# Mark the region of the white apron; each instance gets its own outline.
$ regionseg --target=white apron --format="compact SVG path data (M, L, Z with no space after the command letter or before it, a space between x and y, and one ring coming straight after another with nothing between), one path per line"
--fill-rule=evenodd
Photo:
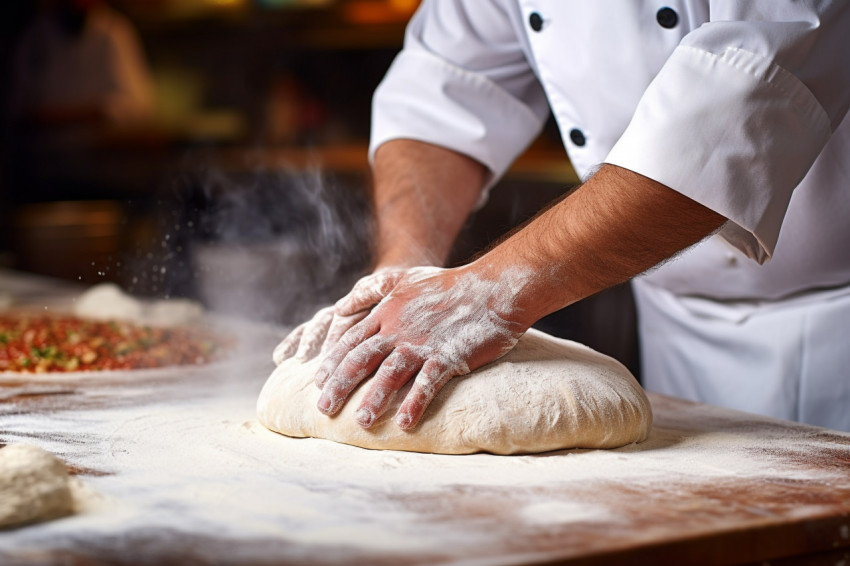
M699 298L678 296L643 279L636 279L633 284L638 313L643 381L646 389L688 399L850 432L850 287L807 293L780 301L717 302Z

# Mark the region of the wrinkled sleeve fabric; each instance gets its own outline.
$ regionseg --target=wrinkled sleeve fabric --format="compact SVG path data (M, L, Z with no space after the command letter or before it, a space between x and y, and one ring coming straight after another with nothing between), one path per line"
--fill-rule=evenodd
M712 1L710 21L685 36L645 92L630 123L605 160L654 179L729 218L720 235L744 253L763 264L772 255L793 190L803 178L850 107L850 2L795 2L775 0Z
M371 162L379 145L394 139L411 139L439 145L474 158L489 169L487 189L502 175L511 163L539 133L549 113L544 92L527 60L516 27L518 6L507 0L424 1L407 26L404 46L374 94L369 155ZM485 189L479 205L487 198Z

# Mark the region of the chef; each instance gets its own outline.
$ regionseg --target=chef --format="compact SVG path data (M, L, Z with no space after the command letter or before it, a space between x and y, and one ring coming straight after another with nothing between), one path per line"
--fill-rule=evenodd
M360 426L371 426L403 385L414 380L394 418L399 427L412 430L443 383L500 357L539 318L631 277L638 307L644 383L648 390L781 418L850 431L850 120L844 120L850 102L850 5L846 2L732 1L609 2L426 0L408 25L404 47L375 93L371 147L377 219L377 268L340 301L295 330L276 350L276 358L326 356L315 378L322 391L318 409L333 416L364 378L369 392L356 413ZM457 268L442 269L451 245L469 214L485 201L489 189L538 134L550 110L557 119L570 160L585 182L475 261Z
M15 56L15 76L12 87L11 106L16 117L36 126L50 128L75 126L88 127L141 121L150 118L153 111L153 84L138 35L128 19L101 0L54 0L44 2L39 14L23 34Z

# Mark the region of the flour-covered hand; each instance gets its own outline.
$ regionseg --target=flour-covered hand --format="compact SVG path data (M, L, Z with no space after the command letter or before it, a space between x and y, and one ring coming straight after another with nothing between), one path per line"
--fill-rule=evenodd
M335 306L336 314L342 316L351 316L367 309L371 309L387 296L401 280L412 282L442 271L442 269L434 266L418 266L409 268L388 268L377 271L360 279L348 294L339 300Z
M355 313L349 316L336 315L333 305L319 310L312 319L296 327L275 349L273 353L273 359L276 365L279 365L285 360L294 356L296 360L303 362L313 358L333 346L346 331L364 318L368 312Z
M337 305L322 308L308 321L296 327L274 350L273 359L276 365L280 365L283 361L294 356L297 361L304 362L326 352L335 345L344 333L367 315L369 310L381 301L408 270L404 268L385 268L361 278L347 295L338 301Z
M470 266L454 269L414 268L402 273L366 282L337 304L337 314L357 313L361 306L381 300L362 321L350 328L327 354L316 375L316 383L323 389L317 408L330 416L338 412L357 385L374 372L368 384L368 391L356 414L357 422L367 429L385 412L395 394L412 378L413 383L395 416L395 423L405 430L415 427L429 404L447 381L484 365L508 352L529 326L518 322L512 299L524 283L524 275L514 268L490 278L481 275Z

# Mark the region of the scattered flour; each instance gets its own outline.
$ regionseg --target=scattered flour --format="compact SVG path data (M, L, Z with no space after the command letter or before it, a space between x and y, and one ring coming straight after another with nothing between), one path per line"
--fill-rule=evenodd
M269 431L254 419L256 397L271 368L267 353L280 338L275 337L250 360L208 371L120 380L105 374L73 380L21 382L14 376L0 376L6 401L0 404L0 441L32 443L55 454L82 473L82 481L106 500L70 517L15 530L13 536L0 536L0 556L37 550L122 547L151 550L157 547L144 536L207 537L192 548L199 560L228 564L276 559L284 563L366 561L375 556L424 556L438 562L441 549L451 549L452 555L503 557L545 527L557 541L588 528L628 533L650 540L655 530L641 518L650 511L647 497L683 505L672 518L683 523L694 514L692 505L704 500L705 510L694 519L695 533L729 524L732 515L765 505L756 491L744 511L723 507L699 494L715 485L819 485L828 491L847 485L847 467L810 465L817 449L846 452L848 435L823 436L822 430L694 405L672 403L654 395L656 422L646 442L614 450L571 450L524 456L467 455L457 456L369 450L317 439L291 439ZM55 387L58 394L36 399L26 393ZM203 541L226 541L228 555ZM814 503L804 511L816 517L823 510ZM504 545L494 542L494 533L504 534Z
M571 502L555 501L545 501L527 505L521 508L520 514L524 520L531 524L556 524L576 522L595 522L610 521L616 517L607 509L589 504L583 504Z

